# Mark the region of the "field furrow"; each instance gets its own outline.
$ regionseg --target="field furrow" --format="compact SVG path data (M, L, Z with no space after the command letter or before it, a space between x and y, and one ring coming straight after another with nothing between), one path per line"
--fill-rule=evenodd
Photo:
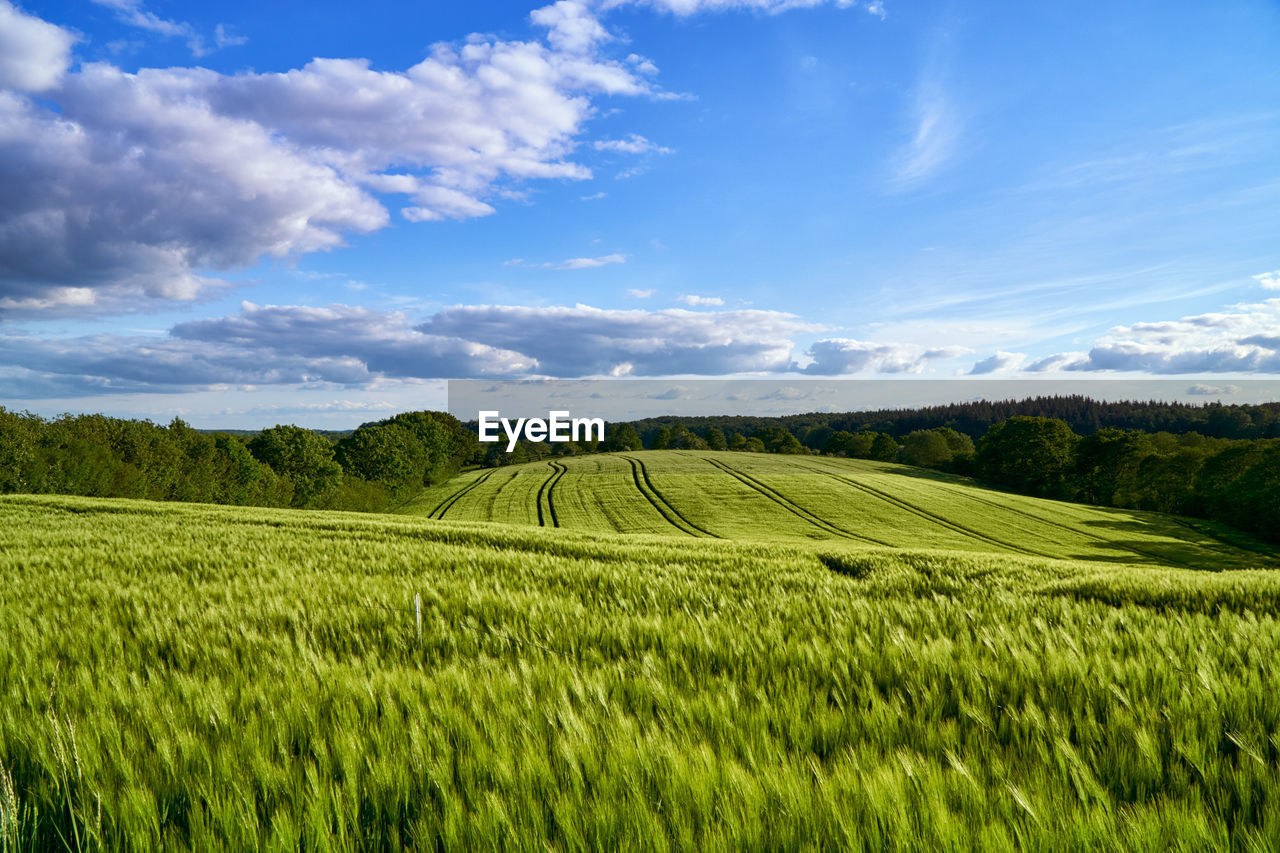
M757 479L717 459L706 460L714 467L737 479L786 511L824 531L838 537L871 544L884 545L888 543L865 535L853 532L829 522L784 496L780 492Z
M964 478L888 463L823 457L688 451L652 451L566 457L466 475L471 479L435 488L407 510L454 519L533 525L610 533L650 533L750 541L840 541L886 547L1017 554L1058 559L1113 561L1216 570L1276 565L1275 551L1240 534L1220 532L1209 522L1190 523L1157 514L1058 502L986 489Z

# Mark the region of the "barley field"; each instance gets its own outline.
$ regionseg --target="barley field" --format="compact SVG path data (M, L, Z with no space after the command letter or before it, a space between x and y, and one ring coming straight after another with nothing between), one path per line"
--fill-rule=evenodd
M576 457L470 472L423 494L402 512L447 521L481 521L608 533L642 533L757 542L825 542L850 546L933 549L1170 566L1214 570L1277 566L1273 550L1220 524L1153 513L1068 503L994 491L965 478L898 464L841 458L698 451L651 451Z
M652 452L558 461L467 475L421 501L416 518L26 495L0 499L0 849L470 850L474 849L1269 850L1280 848L1280 591L1274 554L1223 531L1164 517L1042 502L868 462Z

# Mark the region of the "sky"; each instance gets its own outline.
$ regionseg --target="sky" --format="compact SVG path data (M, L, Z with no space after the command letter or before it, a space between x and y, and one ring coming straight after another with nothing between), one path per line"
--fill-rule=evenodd
M1262 378L1280 376L1280 11L1276 2L1011 3L861 0L564 0L554 3L189 3L142 0L0 3L0 406L50 415L83 411L247 429L284 421L340 429L396 411L443 406L446 379L646 377L897 378Z

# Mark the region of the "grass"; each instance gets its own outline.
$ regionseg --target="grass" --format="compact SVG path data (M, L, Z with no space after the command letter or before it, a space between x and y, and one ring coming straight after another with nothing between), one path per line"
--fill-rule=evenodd
M757 523L725 519L710 496L698 507L687 454L644 454L650 486L613 457L497 471L452 505L524 508L523 525L52 497L0 498L0 845L5 849L606 849L1135 850L1280 848L1280 575L1265 570L1203 572L1157 563L1128 547L1152 549L1181 527L1158 517L1134 516L1144 527L1088 524L1096 517L1076 506L1033 522L1038 502L973 490L962 481L909 479L892 468L809 461L793 481L770 458L726 462L761 488L715 474L705 494L736 494ZM917 547L887 548L832 534L810 540L823 524L890 539L892 528L859 526L855 511L820 504L819 482L844 500L864 500L818 467L865 474L868 484L900 484L910 506L931 511L930 489L1027 510L978 526L983 511L962 502ZM1095 548L1088 560L929 547L962 526L1008 539L1017 525L1060 530L1058 545L1017 540L1027 550ZM551 496L560 530L537 526L538 474L560 477ZM650 512L635 524L670 536L575 530L627 519L619 504ZM757 534L738 542L697 534L695 525L726 537L737 523ZM1170 538L1170 548L1213 551L1212 543ZM603 471L599 496L588 495L592 462ZM419 636L411 604L420 593L425 614ZM1105 562L1105 553L1134 554L1130 562ZM1096 537L1114 536L1124 545L1107 550Z
M1203 521L1192 522L1155 513L1071 504L994 491L966 479L897 464L817 457L693 451L591 455L474 472L431 490L411 503L404 512L438 519L536 525L582 531L661 534L767 542L814 542L1007 554L1218 570L1277 566L1276 551L1237 532Z

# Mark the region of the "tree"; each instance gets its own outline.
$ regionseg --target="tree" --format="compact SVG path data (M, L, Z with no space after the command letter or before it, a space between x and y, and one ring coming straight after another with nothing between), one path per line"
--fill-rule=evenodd
M1079 438L1064 421L1050 418L1015 416L992 426L983 437L979 446L977 460L978 471L984 479L1026 493L1047 497L1064 499L1071 496L1071 483L1075 465L1074 452Z
M676 424L671 430L666 447L672 449L707 450L707 442L692 432L682 424Z
M665 426L658 429L655 433L651 442L650 449L655 450L667 449L671 439L671 431Z
M452 416L442 412L423 410L399 414L391 418L362 425L361 429L368 427L396 426L403 429L417 441L414 451L423 454L422 469L423 483L428 484L443 481L457 472L462 466L479 460L482 455L477 436Z
M1075 468L1076 486L1080 499L1090 503L1108 505L1114 504L1117 492L1125 485L1133 481L1144 459L1155 453L1155 446L1149 435L1140 432L1106 428L1080 440L1075 450Z
M430 452L415 433L401 423L390 421L368 426L362 426L338 442L334 456L346 472L364 480L380 484L397 497L403 497L422 489L432 461L437 465L444 464L440 458L433 460ZM432 428L425 431L433 440L442 437L444 432L433 422L428 422Z
M806 449L796 436L789 432L785 432L768 445L769 452L783 454L803 454L808 453Z
M720 429L716 427L709 428L706 438L707 448L714 451L723 451L728 450L728 444L724 432Z
M38 452L38 431L42 423L35 415L13 413L0 406L0 493L25 492L32 489L32 475Z
M899 453L899 459L906 464L920 467L941 468L950 463L953 454L945 435L938 429L912 431L904 437L902 447Z
M314 431L291 425L278 425L260 433L249 442L248 448L254 457L270 466L275 473L290 480L294 487L291 505L297 507L309 506L330 490L337 487L342 479L342 467L334 458L332 445L322 436Z
M883 433L876 432L870 434L872 438L868 451L868 458L883 461L892 461L896 459L899 449L897 441L890 435Z
M609 425L605 433L605 439L601 446L602 451L633 451L643 449L643 444L633 424L629 423L623 423L615 425Z

